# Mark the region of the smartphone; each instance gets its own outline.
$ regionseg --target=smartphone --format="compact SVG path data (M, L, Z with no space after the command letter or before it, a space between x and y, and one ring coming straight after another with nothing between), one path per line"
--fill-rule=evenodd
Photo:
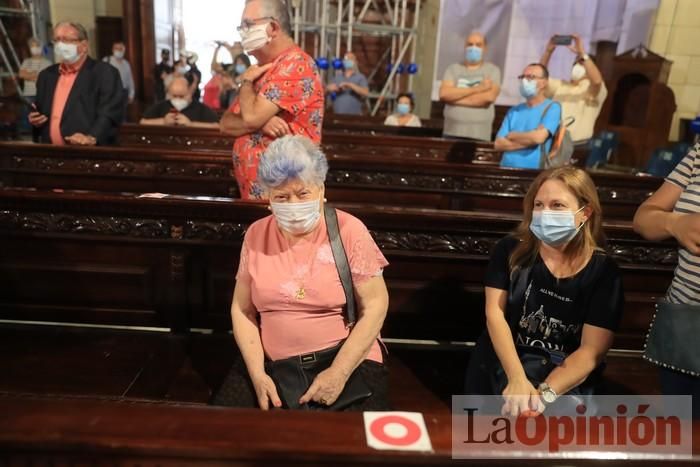
M555 35L553 39L553 43L556 45L562 45L567 46L571 44L574 38L570 35Z

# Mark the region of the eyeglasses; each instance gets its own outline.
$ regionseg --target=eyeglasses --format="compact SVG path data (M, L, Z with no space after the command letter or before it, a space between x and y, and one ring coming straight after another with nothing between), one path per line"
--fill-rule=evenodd
M517 77L518 80L526 79L531 80L540 79L544 79L544 77L542 76L538 76L531 74L526 74L528 75L522 74Z
M236 28L239 33L247 33L253 25L254 26L258 21L267 20L275 20L275 18L271 16L265 16L263 17L247 19L242 20L241 25Z
M76 44L82 41L81 39L77 38L71 38L59 37L53 39L52 44L54 44L54 45L59 42L62 42L70 44Z

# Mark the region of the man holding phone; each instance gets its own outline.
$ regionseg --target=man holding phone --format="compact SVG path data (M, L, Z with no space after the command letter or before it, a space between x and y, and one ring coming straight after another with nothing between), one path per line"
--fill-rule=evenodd
M28 117L40 142L58 145L73 144L77 145L116 144L119 123L122 121L124 97L122 83L118 70L107 63L96 61L88 56L88 43L86 30L81 24L69 22L59 22L53 30L54 53L58 62L39 73L36 86L37 90L36 105Z
M572 65L570 79L564 80L550 78L544 94L548 97L562 104L562 116L565 122L573 117L574 121L568 128L575 145L585 145L593 135L595 124L607 96L607 90L600 71L585 50L580 36L576 34L570 35L555 35L551 37L541 58L540 63L547 66L552 55L558 46L563 46L576 55Z
M444 113L445 121L443 131L444 136L476 139L487 141L491 140L492 127L495 114L494 103L500 91L501 74L499 69L496 65L484 61L484 56L487 50L487 41L483 34L476 32L472 32L465 41L464 62L450 65L446 70L440 88L440 100L445 103Z

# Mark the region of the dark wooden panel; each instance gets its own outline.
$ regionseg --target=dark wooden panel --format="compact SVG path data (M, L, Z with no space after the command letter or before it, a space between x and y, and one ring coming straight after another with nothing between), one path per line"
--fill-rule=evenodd
M24 252L35 240L52 247L54 252L47 261L68 264L76 258L105 253L104 264L122 265L131 248L144 265L150 265L157 279L151 294L156 297L159 322L181 330L191 326L224 330L230 327L229 308L240 245L246 226L268 212L262 204L222 199L201 199L172 196L166 199L144 199L129 195L66 192L61 193L8 189L0 192L0 237L7 249L0 253L0 262L9 251ZM472 340L483 328L482 280L489 252L495 242L515 227L520 215L347 205L340 205L364 221L391 264L385 274L391 297L390 314L385 331L387 337L457 340ZM631 229L630 222L614 221L604 225L610 241L607 249L622 267L628 302L616 346L639 349L653 309L653 300L661 295L670 282L676 259L676 248L672 242L657 243L642 241ZM75 298L58 297L48 308L66 310L64 318L76 319ZM91 320L125 320L139 313L119 315L95 313ZM80 247L80 255L60 247L69 240ZM37 317L46 300L39 298L34 303ZM110 285L96 280L92 285L96 290ZM5 305L28 305L10 301ZM32 276L23 276L31 284Z

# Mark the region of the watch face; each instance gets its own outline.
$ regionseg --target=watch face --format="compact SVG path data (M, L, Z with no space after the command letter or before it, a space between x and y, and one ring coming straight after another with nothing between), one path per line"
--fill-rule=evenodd
M545 402L549 404L549 403L553 403L556 399L556 394L550 389L544 389L542 393L542 397Z

